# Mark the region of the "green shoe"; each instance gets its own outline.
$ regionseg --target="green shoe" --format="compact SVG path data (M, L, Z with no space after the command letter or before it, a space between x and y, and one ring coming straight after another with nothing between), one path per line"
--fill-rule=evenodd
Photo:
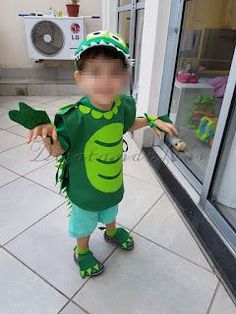
M80 274L82 278L96 276L103 272L104 268L103 264L98 261L94 256L92 252L90 251L87 253L82 255L82 254L77 256L75 250L76 250L76 246L74 249L74 259L77 265L79 266L80 270Z
M107 235L106 230L104 233L104 238L107 242L112 243L124 250L132 250L134 246L134 242L133 239L125 229L121 228L117 228L116 230L116 234L112 237Z

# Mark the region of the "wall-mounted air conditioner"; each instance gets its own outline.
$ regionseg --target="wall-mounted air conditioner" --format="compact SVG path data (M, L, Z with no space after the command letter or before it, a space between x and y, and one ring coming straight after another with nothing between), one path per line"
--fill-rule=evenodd
M84 38L85 34L85 30L84 21L83 17L63 17L41 16L25 16L24 19L26 28L26 32L28 49L29 56L31 59L42 60L46 59L61 60L72 60L76 49L81 42Z

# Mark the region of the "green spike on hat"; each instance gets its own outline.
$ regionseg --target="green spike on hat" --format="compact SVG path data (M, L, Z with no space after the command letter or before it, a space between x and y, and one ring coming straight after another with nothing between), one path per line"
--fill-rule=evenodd
M105 31L101 30L102 31L96 31L87 35L86 37L81 43L77 49L75 53L75 60L79 60L82 53L88 49L97 46L113 47L114 48L119 52L123 54L128 64L132 66L134 65L134 59L131 59L129 54L129 50L124 40L118 33L114 33L109 31Z

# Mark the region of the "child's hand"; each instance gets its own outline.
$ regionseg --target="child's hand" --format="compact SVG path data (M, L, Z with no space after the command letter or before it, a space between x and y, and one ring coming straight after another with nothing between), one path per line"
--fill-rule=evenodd
M43 124L36 127L29 132L27 136L27 143L30 143L32 139L38 138L37 137L37 136L41 136L44 140L47 136L50 136L55 142L57 139L57 133L55 127L51 124Z
M171 137L178 136L178 132L176 128L173 124L166 122L163 121L159 119L155 119L157 120L153 121L162 131L166 133ZM153 129L156 135L160 140L161 138L161 131L154 127Z

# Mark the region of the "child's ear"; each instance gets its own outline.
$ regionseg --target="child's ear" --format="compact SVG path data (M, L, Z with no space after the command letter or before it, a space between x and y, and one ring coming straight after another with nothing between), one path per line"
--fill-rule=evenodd
M79 82L81 77L81 74L77 69L74 73L74 78L77 83Z

